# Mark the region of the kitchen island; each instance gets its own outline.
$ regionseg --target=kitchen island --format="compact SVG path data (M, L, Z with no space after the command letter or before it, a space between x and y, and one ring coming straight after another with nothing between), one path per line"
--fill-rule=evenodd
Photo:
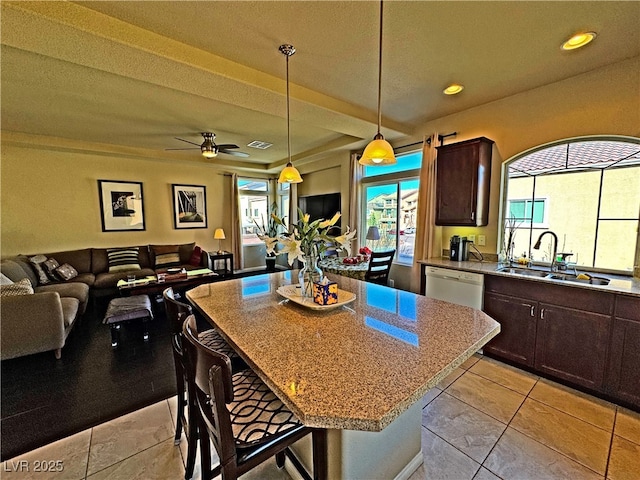
M288 271L198 286L187 293L187 298L212 323L274 392L305 425L329 429L328 442L329 479L408 478L422 463L421 444L421 397L499 332L499 324L481 311L426 298L415 294L340 276L332 276L342 290L355 293L357 299L346 306L326 311L310 309L287 301L276 292L278 287L296 282L297 272ZM303 440L296 451L309 466L308 445Z

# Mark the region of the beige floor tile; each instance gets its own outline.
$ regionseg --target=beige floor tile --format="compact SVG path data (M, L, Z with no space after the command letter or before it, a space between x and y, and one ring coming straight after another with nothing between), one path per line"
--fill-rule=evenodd
M472 356L460 365L460 368L467 370L470 368L482 358L482 355L478 354L479 353L474 353Z
M432 480L444 479L459 480L471 480L479 469L480 465L476 462L425 428L422 428L422 448L424 459L423 471L425 475L421 478Z
M433 401L436 397L442 393L442 390L439 389L435 387L431 389L423 396L422 400L422 404L423 408Z
M516 392L470 372L467 372L447 388L446 392L465 402L505 424L509 422L524 400L524 396Z
M86 473L91 435L91 430L89 429L52 443L2 463L1 467L2 471L1 478L7 480L16 479L25 480L36 479L40 480L57 479L83 479Z
M474 480L501 480L500 477L499 477L495 475L484 467L481 467L481 468L478 472L473 479Z
M640 476L640 445L636 444L618 436L614 435L612 444L608 471L606 476L611 480L637 480Z
M87 480L120 480L124 479L131 480L180 479L184 477L184 468L179 449L173 445L173 439L168 439L121 461L87 477Z
M557 452L509 427L500 439L488 457L483 466L503 479L508 480L512 479L523 480L551 480L568 479L593 480L603 478L587 468Z
M434 433L478 462L482 463L493 447L506 427L506 425L453 397L445 393L443 393L423 410L422 421L423 425Z
M449 385L450 385L457 379L465 373L465 370L461 368L457 368L450 374L446 377L439 383L434 387L444 391Z
M530 397L606 430L612 431L614 422L616 407L615 405L592 396L564 386L546 379L540 379L529 395Z
M611 433L535 400L528 398L521 407L509 426L603 475L605 474L608 451L611 439Z
M616 418L614 434L623 437L639 445L640 445L640 414L624 408L620 407L619 406Z
M168 405L165 400L93 428L89 459L88 475L90 475L165 440L170 439L173 445L174 427Z
M469 370L476 374L517 392L526 395L530 392L538 379L538 377L534 375L494 360L485 357L474 364Z

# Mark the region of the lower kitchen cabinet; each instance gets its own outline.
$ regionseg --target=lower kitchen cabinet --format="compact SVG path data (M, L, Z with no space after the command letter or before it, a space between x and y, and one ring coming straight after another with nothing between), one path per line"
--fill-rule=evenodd
M501 324L501 332L482 348L488 354L528 368L542 375L603 394L624 404L640 408L640 298L636 297L533 280L523 280L511 277L485 275L484 311Z
M483 347L483 351L512 361L530 367L534 366L534 359L536 335L536 322L537 302L516 297L490 293L486 293L484 297L484 311L493 318L499 321L501 325L500 334Z
M618 295L616 299L616 303L609 366L607 373L606 388L607 393L633 405L640 406L640 298Z
M600 392L603 386L612 320L611 316L587 312L575 309L540 303L537 327L535 358L535 368L539 371Z

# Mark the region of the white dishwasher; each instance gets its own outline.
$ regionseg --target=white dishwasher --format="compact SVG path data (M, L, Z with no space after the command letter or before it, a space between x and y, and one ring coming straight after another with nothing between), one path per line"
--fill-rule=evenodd
M483 301L484 276L481 274L430 266L425 267L426 285L425 296L431 298L442 300L452 303L471 307L482 310Z

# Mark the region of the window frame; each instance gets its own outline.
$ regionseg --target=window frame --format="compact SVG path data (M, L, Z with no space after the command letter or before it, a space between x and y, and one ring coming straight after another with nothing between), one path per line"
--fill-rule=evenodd
M368 228L368 214L366 194L367 187L372 187L380 185L396 185L397 200L395 209L396 217L396 230L399 230L399 226L401 215L401 183L407 181L420 181L420 168L416 168L384 174L369 176L364 176L364 169L363 176L360 181L361 187L361 207L360 232L364 232L360 235L362 245L366 244L365 236ZM411 262L400 261L400 234L395 234L396 240L395 244L396 254L394 257L393 264L408 266L412 266L415 261L413 254ZM418 154L422 155L422 150L418 149L395 154L399 160L406 155Z
M640 138L618 135L594 135L561 139L528 149L513 156L502 163L501 168L500 198L498 222L497 249L498 254L505 240L505 216L509 211L508 196L509 168L512 163L536 152L560 145L568 145L574 143L597 141L608 141L635 144L640 150ZM635 254L630 271L611 268L594 266L595 264L598 246L598 234L596 230L593 246L593 259L592 266L578 266L579 270L594 272L598 272L628 276L632 276L634 272L634 266L640 264L640 217L639 215L637 231ZM536 228L549 229L545 226L539 227L528 225L522 225L529 230L529 259L531 252L534 232ZM597 224L613 220L632 221L636 219L607 218L598 216L595 220ZM606 169L597 166L594 170L600 170L601 176ZM532 262L537 265L549 265L542 262ZM550 211L548 206L545 210L545 215ZM558 174L569 172L576 170L569 170ZM599 195L599 202L602 192L600 190ZM534 194L534 200L538 198ZM590 170L586 168L580 170L588 170Z

